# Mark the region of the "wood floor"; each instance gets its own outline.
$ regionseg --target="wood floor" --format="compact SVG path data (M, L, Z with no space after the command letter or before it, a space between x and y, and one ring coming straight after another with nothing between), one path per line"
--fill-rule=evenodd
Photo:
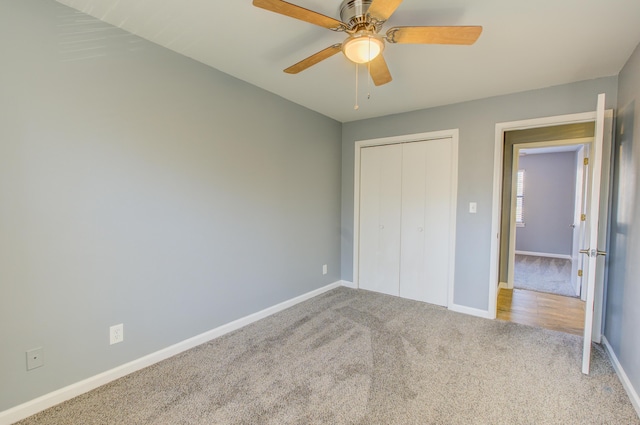
M497 318L502 320L564 332L579 335L583 335L584 325L585 303L578 298L574 298L539 292L516 289L505 289L501 288L498 295L497 310Z

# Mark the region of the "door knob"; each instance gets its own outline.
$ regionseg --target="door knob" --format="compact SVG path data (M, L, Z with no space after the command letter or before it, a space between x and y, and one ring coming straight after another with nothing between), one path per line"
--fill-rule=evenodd
M594 249L582 249L584 250L579 250L579 253L588 255L588 256L592 257L601 256L605 256L607 255L606 251L602 251Z
M576 225L573 223L569 225L570 228L575 229Z

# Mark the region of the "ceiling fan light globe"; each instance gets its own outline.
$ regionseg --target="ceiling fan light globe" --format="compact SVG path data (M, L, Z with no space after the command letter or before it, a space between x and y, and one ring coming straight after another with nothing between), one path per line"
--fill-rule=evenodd
M356 33L348 38L343 43L342 50L345 56L352 62L360 64L367 63L376 58L384 49L384 43L383 38L375 34L360 34Z

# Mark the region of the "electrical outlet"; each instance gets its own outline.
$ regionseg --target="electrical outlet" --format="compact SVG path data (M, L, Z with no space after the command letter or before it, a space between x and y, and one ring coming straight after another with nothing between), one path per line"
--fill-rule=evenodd
M123 325L124 324L119 324L110 327L110 345L111 345L122 342L124 340Z
M44 365L43 348L39 347L26 351L26 356L27 370L31 370L40 367Z
M326 275L328 272L328 268L326 264L324 266L323 264L322 271L323 275Z

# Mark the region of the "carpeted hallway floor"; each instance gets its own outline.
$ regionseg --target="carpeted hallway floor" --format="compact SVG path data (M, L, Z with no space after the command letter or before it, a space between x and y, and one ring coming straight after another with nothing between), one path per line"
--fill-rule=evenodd
M576 336L500 321L492 321L456 313L427 304L364 291L338 288L232 333L111 383L23 421L21 425L50 424L423 424L640 424L639 420L604 351L597 345L594 350L592 374L586 377L580 373L582 339Z
M571 283L571 260L556 258L533 256L516 254L514 266L514 288L543 292L566 296L574 297L578 296Z

